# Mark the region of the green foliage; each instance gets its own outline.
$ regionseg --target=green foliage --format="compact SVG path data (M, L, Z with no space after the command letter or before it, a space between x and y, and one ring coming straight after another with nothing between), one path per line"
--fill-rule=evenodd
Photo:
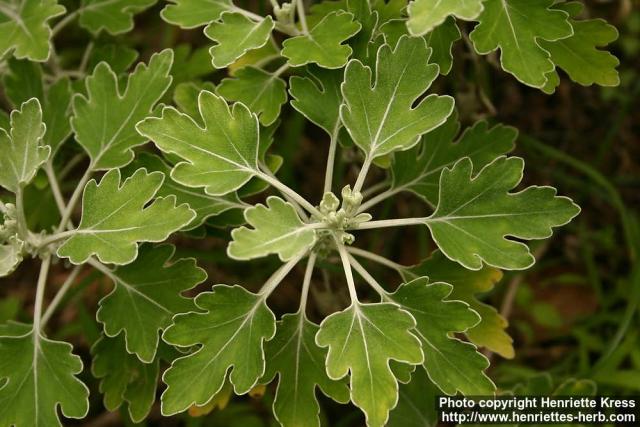
M369 426L430 425L435 413L424 401L439 394L490 395L497 391L480 347L506 358L515 357L507 321L485 298L506 271L526 269L536 261L524 241L545 239L579 213L579 207L547 185L520 189L525 161L507 155L515 147L518 130L488 118L475 122L464 101L470 91L482 92L483 102L494 108L484 91L488 77L480 56L499 50L500 67L524 84L551 94L560 83L559 68L580 85L618 85L617 59L604 48L617 38L617 29L599 19L580 20L580 3L547 0L347 1L318 2L305 11L305 2L259 2L261 15L226 0L170 0L151 29L134 30L136 14L153 15L156 0L88 0L50 26L66 9L54 0L0 1L0 69L4 110L0 108L0 277L39 259L41 270L34 285L33 323L0 325L0 424L19 427L63 425L59 417L84 418L89 410L87 375L68 341L90 346L91 370L107 411L125 410L133 423L146 420L161 388L161 414L182 419L227 407L221 426L264 421L244 412L249 405L229 403L233 395L261 395L279 424L288 427L327 425L325 398L360 408ZM426 261L406 267L362 248L371 229L379 247L387 245L385 227L426 226L430 231L402 244L402 253L415 253L415 248L437 248ZM379 206L402 192L418 198L416 217L385 218L391 212L408 215L405 204ZM290 287L275 303L274 292L303 259L307 264L301 287ZM378 270L359 264L358 256L398 271L403 281L377 283ZM231 284L242 276L243 286L218 284L205 293L198 287L208 276L199 264ZM544 392L591 393L590 382L569 382ZM54 295L46 289L49 269L70 270ZM76 299L89 289L98 305L96 318ZM55 311L62 305L79 306L73 326ZM314 289L317 269L330 289ZM170 34L147 43L147 31ZM261 266L281 265L267 279ZM258 291L249 291L255 279L264 284ZM195 45L172 45L177 40L193 40ZM90 286L98 277L111 286ZM311 170L318 164L327 165L323 174ZM201 27L185 38L180 31ZM242 261L265 258L247 267ZM172 46L154 54L154 46ZM306 162L292 169L297 158Z

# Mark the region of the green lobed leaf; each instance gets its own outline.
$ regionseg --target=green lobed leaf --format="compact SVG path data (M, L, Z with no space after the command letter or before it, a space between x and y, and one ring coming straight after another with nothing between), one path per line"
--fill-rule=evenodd
M42 113L40 104L37 98L33 98L22 104L19 110L13 110L10 117L11 130L8 132L0 128L0 146L4 152L0 159L0 186L14 193L27 184L33 179L40 166L48 160L51 151L50 147L42 144L42 139L45 133L46 127L42 121Z
M136 132L135 126L137 122L150 115L155 105L169 87L171 80L169 73L173 59L173 52L168 49L152 56L148 65L140 63L129 77L126 88L121 95L117 76L106 63L100 63L86 80L86 85L88 96L76 95L73 100L73 116L71 122L77 141L89 153L93 170L104 170L124 166L133 160L134 156L132 149L148 141Z
M361 24L353 20L353 14L342 11L336 11L328 14L315 26L310 30L309 34L293 37L286 40L282 43L283 48L281 54L288 59L288 63L294 67L314 63L324 68L334 69L344 67L352 53L352 48L343 43L361 30Z
M58 405L64 417L80 419L86 416L89 409L89 389L75 376L82 371L83 365L80 358L72 353L72 346L66 342L54 341L37 334L33 330L22 334L0 335L0 425L22 427L45 427L62 426L57 411Z
M287 102L286 83L277 75L252 66L247 66L235 71L233 77L223 79L217 88L217 93L228 100L241 102L249 108L249 110L257 114L262 125L269 126L277 120L280 114L282 105Z
M365 412L368 427L385 426L389 412L397 403L398 382L389 366L391 360L416 365L424 361L423 355L418 339L410 331L417 325L411 315L394 304L385 303L369 304L354 303L345 310L333 314L324 319L316 336L316 343L322 347L329 347L326 364L327 373L330 378L338 380L344 377L350 372L351 401Z
M201 91L204 90L211 92L215 92L215 85L210 82L197 83L195 82L183 82L176 85L173 95L173 100L178 109L190 116L199 119L200 117L198 106L198 97Z
M460 300L466 303L479 314L481 319L478 324L466 330L466 334L470 341L478 346L484 347L506 358L514 358L513 339L505 332L509 322L498 313L496 309L490 305L482 302L478 299L478 295L491 291L496 283L502 279L502 272L496 268L485 266L479 270L469 270L445 257L440 251L436 251L430 258L417 265L406 269L402 274L406 281L423 276L428 276L430 282L444 282L453 286L453 292L449 295L451 299Z
M234 7L231 0L169 0L169 4L165 6L161 13L162 18L168 22L186 29L202 26L218 19L223 12L229 10L233 10Z
M613 26L608 24L602 19L585 20L581 21L570 19L573 30L573 36L553 42L540 41L540 45L550 53L550 57L556 66L564 70L572 80L584 86L589 86L595 84L602 86L617 86L620 82L620 77L616 68L619 64L619 60L612 54L597 47L604 47L618 39L618 30ZM545 86L545 91L552 93L559 82L557 75L549 79L558 83ZM576 13L581 9L581 4L571 2L563 5L576 5L580 5ZM568 10L571 16L576 14ZM555 70L551 74L558 74Z
M23 260L23 256L24 242L16 236L12 236L7 239L2 239L0 246L0 277L5 277L11 274Z
M94 377L100 379L99 390L103 395L103 404L108 411L115 411L125 402L127 402L129 415L134 423L140 422L146 418L150 411L155 400L159 371L159 362L158 357L150 363L143 363L134 355L128 353L125 349L125 344L122 334L114 338L102 337L91 347L92 363L91 371Z
M235 193L231 193L224 196L212 196L205 193L202 189L186 187L175 181L170 177L171 167L167 164L158 156L147 153L140 153L132 163L130 171L132 172L142 167L151 172L159 171L165 175L165 179L156 194L159 197L175 196L177 205L186 204L197 214L193 220L182 229L185 230L191 230L201 225L209 218L223 213L229 210L238 210L246 208L248 205L242 202Z
M220 15L220 20L212 22L205 28L204 33L207 37L217 43L209 51L212 58L212 63L215 68L224 68L234 62L249 50L260 48L269 41L270 36L275 24L270 16L259 22L255 22L240 13L232 12L225 12Z
M568 198L556 196L555 188L544 186L532 186L516 193L509 193L521 182L524 166L523 159L516 157L499 157L472 176L473 165L469 158L462 158L451 168L443 169L440 179L439 201L436 210L426 221L434 240L445 255L469 269L479 270L483 263L503 269L526 269L535 262L526 244L506 238L511 237L524 240L549 238L552 233L552 228L566 224L580 212L580 208Z
M9 116L4 110L0 110L0 129L6 130L10 130L10 121Z
M164 174L157 172L147 173L146 169L140 169L122 183L119 169L112 169L103 176L99 184L93 179L85 186L82 203L82 217L79 225L75 232L58 250L58 256L68 258L75 264L82 264L95 254L102 263L127 264L135 260L138 254L138 242L162 242L172 233L180 229L193 220L195 213L185 204L176 206L176 197L154 198L164 179Z
M51 30L48 21L65 13L66 9L55 0L23 0L19 2L9 2L3 1L0 5L0 34L4 35L0 39L0 57L4 57L8 53L13 52L13 56L19 59L25 58L30 60L43 62L48 60L51 52Z
M517 136L517 130L513 127L498 125L490 128L486 121L480 121L468 128L455 140L459 133L460 125L458 115L455 111L445 123L422 137L422 143L409 150L396 153L391 170L392 174L392 191L396 192L405 191L410 191L419 196L431 206L436 206L438 202L439 181L442 170L453 165L463 157L469 157L476 168L481 168L492 161L497 157L510 151L514 148L514 142Z
M449 16L453 16L459 19L468 21L474 20L479 16L483 9L483 0L413 0L408 7L408 15L407 26L410 33L414 36L421 36L426 34L433 30L444 22Z
M304 314L299 312L295 314L287 314L277 323L276 336L265 344L266 370L263 381L269 383L278 375L278 385L273 406L273 411L277 420L285 427L320 427L319 413L320 409L316 396L316 388L320 389L324 394L341 403L347 403L350 397L346 381L335 381L328 377L325 368L325 362L327 351L317 346L315 342L315 335L319 329L317 325L308 320Z
M475 346L448 335L453 332L463 332L477 324L481 319L467 304L460 301L446 301L452 290L452 286L441 282L428 284L428 278L422 277L402 285L388 297L413 316L416 322L416 334L420 340L424 354L423 366L430 378L445 394L454 395L459 391L465 395L492 395L496 387L483 371L489 366L489 361L481 354L477 352Z
M541 40L554 41L570 37L573 33L571 25L568 21L568 14L563 11L550 9L555 0L484 0L484 10L478 18L479 23L471 33L470 38L477 52L484 55L499 49L502 68L516 77L520 82L533 87L541 88L547 83L547 74L554 69L554 65L550 58L549 52L541 47Z
M375 56L377 49L373 48L371 42L375 36L378 23L378 12L372 9L370 0L346 0L346 10L353 14L355 21L361 25L361 28L349 42L353 50L353 57L365 61L370 57Z
M270 254L277 254L282 261L290 260L310 249L316 243L316 233L309 225L302 222L293 206L278 197L272 196L266 200L266 206L261 204L246 209L244 215L247 222L253 229L244 226L231 231L232 240L229 244L227 251L228 256L234 259L245 260L266 256Z
M162 395L162 413L167 416L181 412L193 405L202 406L209 402L223 386L228 372L236 394L245 394L253 388L264 373L265 365L263 342L272 338L275 333L275 317L267 306L263 295L251 293L240 286L216 285L212 291L199 294L194 301L202 312L193 312L174 316L174 323L163 333L163 338L167 343L182 347L199 346L196 351L186 356L176 359L164 374L163 379L168 387Z
M87 70L93 71L96 66L101 62L105 62L108 63L114 73L119 74L124 73L135 63L139 56L139 53L134 49L121 43L96 43L89 56L87 64Z
M140 133L153 141L159 149L167 153L175 154L185 160L174 167L170 176L176 181L189 187L205 187L206 194L221 195L230 193L240 188L259 172L258 163L258 147L259 135L257 118L242 103L235 103L231 109L223 98L205 90L199 93L198 102L203 127L188 115L181 113L172 107L165 107L160 118L148 118L138 124L137 128Z
M104 332L109 337L114 337L124 332L127 351L136 355L144 363L151 363L155 358L158 345L158 332L163 330L171 324L171 319L175 314L189 311L194 308L192 301L182 296L183 292L194 287L206 279L206 272L198 267L194 259L171 260L176 248L171 245L154 246L146 245L141 247L138 257L130 264L105 271L115 286L111 293L100 300L96 317L104 326Z
M46 126L46 131L42 139L43 144L50 146L54 156L62 143L71 135L70 116L70 110L72 94L71 84L68 78L59 79L49 86L45 87L41 68L39 64L23 60L10 59L9 64L9 72L4 76L3 81L7 96L15 107L32 98L37 98L41 103L43 121Z
M80 10L79 25L88 30L94 34L98 34L103 29L113 35L125 33L132 30L134 26L133 16L147 9L155 4L158 0L83 0Z
M418 98L424 94L438 74L438 65L428 63L431 52L421 38L402 37L393 51L389 45L384 45L378 50L375 79L375 85L371 87L371 69L355 59L350 61L346 69L342 91L345 102L341 109L342 120L355 144L362 149L369 158L374 159L395 151L407 149L417 144L421 135L442 124L453 110L454 100L448 96L429 95L413 107Z
M433 51L430 61L438 64L442 75L448 75L452 68L453 64L453 56L452 49L455 42L461 39L462 36L454 18L449 17L440 25L426 35L425 37L427 44Z
M318 67L309 66L307 70L310 77L291 76L289 83L289 92L292 97L291 106L315 124L332 136L341 125L339 113L343 98L340 89L344 74L342 70L329 70Z

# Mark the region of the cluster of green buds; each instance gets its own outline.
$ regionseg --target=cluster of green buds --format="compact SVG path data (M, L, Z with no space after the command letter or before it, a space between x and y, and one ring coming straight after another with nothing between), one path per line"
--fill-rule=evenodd
M335 235L343 244L351 245L355 240L355 236L347 231L351 229L356 228L358 224L369 221L372 217L367 213L358 213L363 197L359 191L352 191L350 184L342 188L341 195L342 201L331 192L326 192L323 196L318 208L323 217L314 218L326 224L327 229L322 229L318 231L318 243L317 250L320 254L329 252L334 246L333 239Z

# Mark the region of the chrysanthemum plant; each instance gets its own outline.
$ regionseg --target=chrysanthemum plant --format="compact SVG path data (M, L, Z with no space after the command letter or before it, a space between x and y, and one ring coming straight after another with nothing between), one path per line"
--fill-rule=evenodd
M559 69L580 85L617 85L616 58L600 48L617 38L617 30L601 20L584 19L581 3L549 0L350 0L259 4L270 15L262 16L223 0L172 0L160 12L167 26L202 28L209 41L206 70L192 77L183 47L163 50L126 72L138 54L129 48L103 44L105 39L134 29L133 16L156 4L156 0L87 0L70 13L54 0L0 0L0 49L4 98L15 110L0 114L0 185L5 190L0 205L4 219L0 232L0 275L8 276L27 258L40 259L32 323L8 323L0 327L0 426L60 426L62 417L83 418L88 414L88 388L78 377L84 366L71 344L47 338L47 325L84 268L97 270L113 282L113 290L101 298L96 316L103 334L91 349L93 375L99 379L105 407L111 411L126 403L132 421L143 421L154 404L158 387L162 415L169 416L195 408L204 413L233 393L241 396L264 384L276 390L272 413L282 426L320 426L319 392L341 403L351 402L363 412L368 426L400 425L407 405L398 405L399 385L413 380L433 384L441 394L492 395L495 390L482 349L512 358L513 349L504 318L476 297L499 281L502 270L525 270L535 262L525 241L549 238L554 227L564 225L579 213L578 206L549 186L520 187L525 161L509 154L518 136L515 128L481 121L462 131L452 96L429 93L433 82L452 70L454 44L467 55L499 57L500 66L523 84L550 93L560 84ZM226 256L242 262L277 254L282 264L255 294L238 283L216 284L192 299L182 295L208 278L195 259L175 259L173 245L159 243L181 233L180 243L225 211L243 212L244 224L231 230ZM326 156L324 186L308 197L276 177L280 164L277 128L282 111L290 106L327 134L313 143L318 156ZM422 263L410 267L358 247L361 236L391 227L406 227L429 236L438 249ZM333 295L341 309L315 322L307 315L314 272L331 263L339 264L344 274L327 273L335 287L342 283L348 292ZM266 302L297 264L304 266L296 312L276 316ZM38 176L40 189L51 192L60 213L56 226L38 227L24 196ZM72 24L86 30L89 42L76 67L65 67L53 41ZM378 204L408 191L424 206L420 217L382 218ZM53 263L69 267L68 279L56 292L46 292L48 272ZM400 273L396 283L379 280L362 264L378 263ZM341 152L350 152L359 172L342 183L344 163L336 161ZM229 75L220 82L202 82L197 76L226 68Z

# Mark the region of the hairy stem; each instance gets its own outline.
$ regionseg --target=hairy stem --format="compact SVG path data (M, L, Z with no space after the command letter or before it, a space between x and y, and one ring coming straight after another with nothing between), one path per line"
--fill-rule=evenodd
M257 175L259 178L265 181L280 191L283 195L288 196L309 212L319 217L322 216L318 209L316 208L299 194L295 191L283 183L271 174L261 171Z
M42 309L46 285L47 278L51 262L51 255L47 255L42 261L37 284L33 318L33 332L35 336L39 336L41 332L41 323Z
M304 4L303 0L295 0L296 2L296 8L298 17L302 30L303 34L307 34L310 32L309 31L306 20L306 16L304 8Z
M23 187L19 183L16 193L16 209L18 230L18 234L25 240L28 236L28 231L27 222L24 209L24 191Z
M347 252L353 255L362 257L399 272L404 270L406 267L378 254L358 248L352 247L348 247Z
M73 268L65 281L56 294L53 299L48 306L42 318L41 323L42 327L44 327L51 317L64 297L67 291L68 291L75 281L82 268L82 265L78 265Z
M273 273L271 277L267 280L259 292L259 294L265 301L269 296L277 287L287 275L298 263L306 254L306 251L290 260Z
M359 262L351 255L347 254L349 262L358 273L382 298L384 300L388 299L388 294L384 288L377 282Z
M366 212L368 210L379 203L389 198L402 191L401 189L397 188L392 188L385 191L377 195L366 201L362 204L358 210L358 213Z
M65 229L70 219L74 209L82 194L85 186L91 177L93 170L91 163L80 180L70 198L57 229L57 232L60 232Z
M63 197L51 162L47 162L44 167L50 186L53 195L58 209L61 215L63 215L66 208L65 202Z
M386 220L370 221L358 224L356 226L354 229L362 230L367 229L373 229L394 227L414 225L424 225L431 221L426 217L422 217L420 218L410 218L394 219Z
M317 256L315 252L311 252L307 264L305 271L301 293L299 310L298 310L302 317L306 317L306 308L313 270L314 268Z
M368 198L373 196L374 194L383 189L390 186L389 182L385 180L386 181L381 181L365 189L361 192L364 198Z
M57 242L65 239L74 235L78 233L77 230L68 230L64 231L51 235L47 236L38 243L38 249L40 249Z
M341 126L338 121L335 127L331 136L330 144L328 154L325 174L324 187L324 193L332 191L332 186L333 176L335 164L335 160L337 148L337 144L339 131Z
M356 181L354 185L353 191L357 192L361 191L365 180L373 160L368 154L364 160L363 164Z
M333 236L343 267L352 304L357 304L359 301L357 295L356 289L350 262L348 254L344 245L335 234Z
M85 8L81 7L73 12L64 16L60 21L58 21L51 31L51 38L53 38L64 28L70 23L78 17L79 15Z

